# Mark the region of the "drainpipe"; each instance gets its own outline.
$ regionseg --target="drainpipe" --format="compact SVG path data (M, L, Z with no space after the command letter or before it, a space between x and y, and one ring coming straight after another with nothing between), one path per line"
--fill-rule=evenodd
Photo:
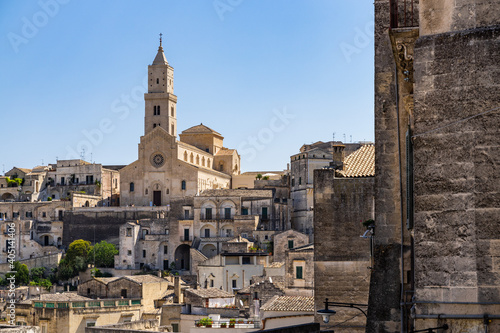
M403 304L405 300L404 299L404 226L403 203L402 170L401 147L400 127L399 104L399 88L398 75L397 64L395 64L395 81L396 107L397 129L398 151L399 182L400 196L400 218L401 222L400 229L401 227L400 234L401 239L400 250L400 259L401 263L400 280L401 287L400 296L401 303L400 308L400 332L404 333L404 308Z

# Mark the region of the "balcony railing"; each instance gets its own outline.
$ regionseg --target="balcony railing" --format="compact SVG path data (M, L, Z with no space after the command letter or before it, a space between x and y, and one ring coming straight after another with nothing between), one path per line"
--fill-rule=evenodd
M390 0L390 28L397 28L418 27L418 16L419 0Z
M183 236L180 236L180 241L183 242L187 241L191 241L193 240L192 236L187 237Z

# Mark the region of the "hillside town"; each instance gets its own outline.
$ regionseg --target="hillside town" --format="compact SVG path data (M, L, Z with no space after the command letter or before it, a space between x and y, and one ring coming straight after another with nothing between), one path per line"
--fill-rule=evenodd
M148 86L144 99L144 133L137 140L137 160L127 165L107 165L83 159L54 160L44 165L13 166L0 177L0 331L26 333L206 332L223 329L238 332L500 332L500 239L498 103L500 99L499 64L492 60L500 54L500 1L410 1L374 0L375 82L374 101L375 141L344 142L330 139L301 145L280 170L241 171L245 161L236 148L224 146L224 128L212 128L195 119L188 129L177 128L177 120L186 117L174 92L174 71L160 35L159 44L146 51L152 62L144 65Z

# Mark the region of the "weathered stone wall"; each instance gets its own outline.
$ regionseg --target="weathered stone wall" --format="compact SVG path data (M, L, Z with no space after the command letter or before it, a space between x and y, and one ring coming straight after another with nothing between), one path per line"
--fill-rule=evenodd
M299 294L302 292L304 296L313 296L314 278L314 250L312 246L310 246L306 249L290 250L286 252L286 262L285 267L286 271L285 276L285 285L287 289L292 290L295 294ZM302 278L297 278L297 266L302 267Z
M304 245L309 244L309 236L300 232L293 230L288 230L281 233L274 235L274 255L273 260L277 262L285 262L286 258L286 253L289 249L289 241L293 241L293 247L303 246Z
M314 293L316 310L324 308L325 299L336 302L367 304L370 281L370 241L360 237L366 230L362 222L373 218L374 210L374 178L335 178L335 171L331 169L315 170L314 188L315 198L314 225L315 229L314 250ZM347 321L335 327L335 332L364 332L366 318L362 315L349 319L359 313L352 309L334 308L337 313L329 325L324 325L320 316L316 316L316 322L320 322L324 328Z
M496 60L500 54L500 26L487 27L420 37L415 47L415 128L414 132L415 180L415 242L416 300L420 302L500 302L500 271L497 264L499 258L500 230L497 223L500 219L500 178L498 170L500 145L498 110L468 119L474 115L498 108L500 100L500 66ZM419 314L474 314L480 317L485 313L500 313L500 305L442 305L418 304L416 309L417 319ZM498 3L490 3L489 12L485 13L486 3L476 7L475 16L482 10L484 15L476 20L488 23L494 17L499 21ZM481 331L483 323L479 320L466 323L447 320L450 326L461 326L468 331ZM416 319L416 328L424 328L438 321ZM493 321L488 331L500 330L498 321ZM469 27L468 20L463 27Z

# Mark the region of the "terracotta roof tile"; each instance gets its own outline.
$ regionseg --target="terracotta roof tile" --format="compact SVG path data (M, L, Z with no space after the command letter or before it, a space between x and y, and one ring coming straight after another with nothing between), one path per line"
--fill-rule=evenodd
M189 128L183 131L181 134L214 134L220 136L221 136L221 134L206 126L201 123L200 125L197 125Z
M234 297L234 295L226 291L215 288L203 288L199 289L186 289L185 291L186 293L190 293L199 297L204 298L229 298Z
M283 311L310 312L314 312L314 297L300 296L275 296L272 298L262 306L261 310L268 311Z
M374 145L365 145L360 148L351 154L346 157L344 161L344 170L337 170L337 175L345 177L366 177L375 176L375 149Z

